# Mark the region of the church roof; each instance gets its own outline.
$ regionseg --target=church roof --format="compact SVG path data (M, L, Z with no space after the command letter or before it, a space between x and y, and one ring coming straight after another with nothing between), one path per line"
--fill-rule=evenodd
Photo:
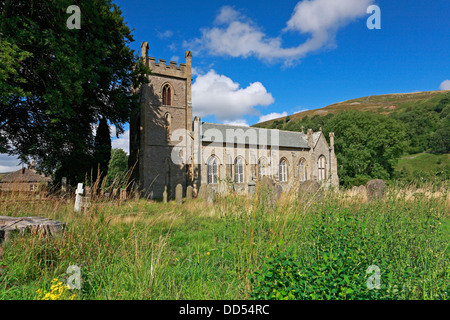
M230 143L242 143L244 142L249 145L250 137L254 137L257 139L256 143L263 146L265 145L278 144L279 147L285 147L309 149L307 142L307 137L305 133L280 130L273 129L269 129L231 125L202 122L201 125L201 141L207 142ZM231 132L236 134L227 134L227 130ZM244 130L242 131L236 131L234 130ZM251 143L255 143L252 140Z

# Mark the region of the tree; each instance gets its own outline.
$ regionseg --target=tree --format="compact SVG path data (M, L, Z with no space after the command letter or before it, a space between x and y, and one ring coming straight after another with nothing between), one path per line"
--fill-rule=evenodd
M66 12L67 7L73 4L72 0L43 1L39 0L0 0L0 33L1 39L0 60L0 136L1 150L18 156L23 162L32 157L36 159L40 170L47 174L53 174L56 181L64 175L73 184L84 180L85 174L93 168L93 138L92 128L99 118L104 118L117 127L117 134L123 133L123 124L127 122L133 109L137 107L138 100L132 89L147 81L145 76L149 71L128 46L133 40L130 30L124 22L119 7L110 0L80 0L75 2L81 8L81 29L68 29L66 23L69 16Z
M361 181L374 178L389 179L393 177L395 166L398 159L403 153L407 146L406 136L404 124L388 116L368 112L352 111L347 111L334 115L328 122L326 128L328 132L335 132L335 151L337 155L338 163L338 172L341 182L345 185L351 185L353 181Z
M115 148L111 150L111 158L109 162L109 167L107 175L107 179L108 183L112 183L112 181L123 178L128 169L128 156L124 150L116 148Z
M96 166L93 171L93 181L95 181L99 178L96 174L100 173L100 180L103 180L108 170L108 165L111 158L111 142L110 131L109 126L105 118L101 118L97 130L94 143L94 162Z

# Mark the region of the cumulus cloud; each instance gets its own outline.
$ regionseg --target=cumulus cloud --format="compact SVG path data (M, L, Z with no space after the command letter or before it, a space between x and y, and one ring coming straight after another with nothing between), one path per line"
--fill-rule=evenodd
M249 127L249 125L245 119L236 119L238 120L230 121L224 121L223 123L225 124L238 126L242 126Z
M441 89L439 90L450 90L450 80L446 80L441 83L439 88Z
M113 148L118 148L123 149L128 155L129 153L130 134L130 130L125 130L124 133L117 138L116 135L116 128L114 125L110 125L111 139L112 137L111 146Z
M281 36L275 37L268 37L256 23L233 8L228 6L222 7L214 22L215 26L201 30L201 37L190 41L185 41L184 45L196 52L205 51L210 54L237 57L244 57L254 56L262 60L271 61L277 59L283 59L288 64L295 60L305 57L309 53L320 49L333 43L338 29L365 15L368 6L372 4L374 0L305 0L297 3L291 17L287 22L283 32L293 31L302 34L310 35L309 39L297 46L286 48L282 46Z
M213 115L220 121L234 121L241 118L245 115L254 114L259 114L255 107L258 106L266 106L272 104L274 100L271 94L267 92L266 88L259 82L250 83L246 88L240 88L240 84L235 82L227 76L218 74L214 70L210 70L209 72L203 75L198 74L192 86L192 95L193 111L195 115L204 116Z
M275 119L288 116L287 115L287 112L278 113L274 112L272 113L268 113L270 114L260 116L259 119L258 123L259 123Z

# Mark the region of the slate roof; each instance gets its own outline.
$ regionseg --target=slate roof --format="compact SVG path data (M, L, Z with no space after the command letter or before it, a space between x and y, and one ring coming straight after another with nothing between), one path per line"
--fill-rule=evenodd
M35 169L24 168L6 175L1 178L0 181L2 183L18 183L39 182L47 182L51 180L51 178L37 173Z
M240 126L202 122L200 130L201 138L201 142L238 143L243 143L239 140L240 135L237 139L235 135L226 134L228 130L243 130L246 144L249 144L249 137L255 135L251 132L256 132L257 140L258 145L271 145L272 141L272 137L277 142L277 133L279 140L279 147L303 148L308 149L310 148L307 143L307 136L305 133L280 130ZM218 137L213 136L219 132ZM235 133L238 134L239 131Z

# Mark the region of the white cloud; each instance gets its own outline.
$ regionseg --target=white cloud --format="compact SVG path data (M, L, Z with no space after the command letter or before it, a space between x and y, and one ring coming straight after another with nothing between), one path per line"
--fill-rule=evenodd
M112 139L111 144L112 148L120 148L124 150L128 155L129 153L130 134L130 130L125 130L123 134L118 136L120 137L118 139L116 136L116 128L114 125L110 125L111 139Z
M274 112L275 113L268 113L270 114L260 116L258 123L259 123L275 119L288 116L287 115L287 112L278 113Z
M172 37L173 33L171 30L166 30L163 32L158 32L157 30L157 34L158 38L162 39L166 39Z
M19 165L20 161L16 156L11 156L7 154L0 154L0 173L12 172L18 170L23 166Z
M224 124L230 125L241 126L249 127L249 125L245 119L236 119L238 120L230 121L224 121Z
M450 80L446 80L441 83L439 88L441 89L439 90L450 90Z
M192 86L192 94L193 112L197 115L202 116L214 115L220 121L233 121L241 118L245 115L258 113L254 106L265 106L272 104L274 100L271 94L267 92L266 88L259 82L250 83L246 88L240 88L240 85L225 75L219 75L214 70L210 70L209 72L203 75L198 74Z
M334 42L335 34L339 29L352 21L365 15L367 7L372 4L374 0L305 0L297 3L296 7L283 32L292 31L311 35L308 40L296 46L283 49L281 36L275 37L268 37L257 24L231 7L227 6L222 7L220 12L215 20L215 27L201 29L202 36L192 41L185 41L184 45L196 52L201 51L206 51L213 55L220 55L236 57L244 57L254 56L260 59L270 61L277 59L284 59L286 64L290 64L295 60L305 57L309 53L330 45Z
M178 64L180 57L178 56L172 56L170 60L171 61L177 62Z

